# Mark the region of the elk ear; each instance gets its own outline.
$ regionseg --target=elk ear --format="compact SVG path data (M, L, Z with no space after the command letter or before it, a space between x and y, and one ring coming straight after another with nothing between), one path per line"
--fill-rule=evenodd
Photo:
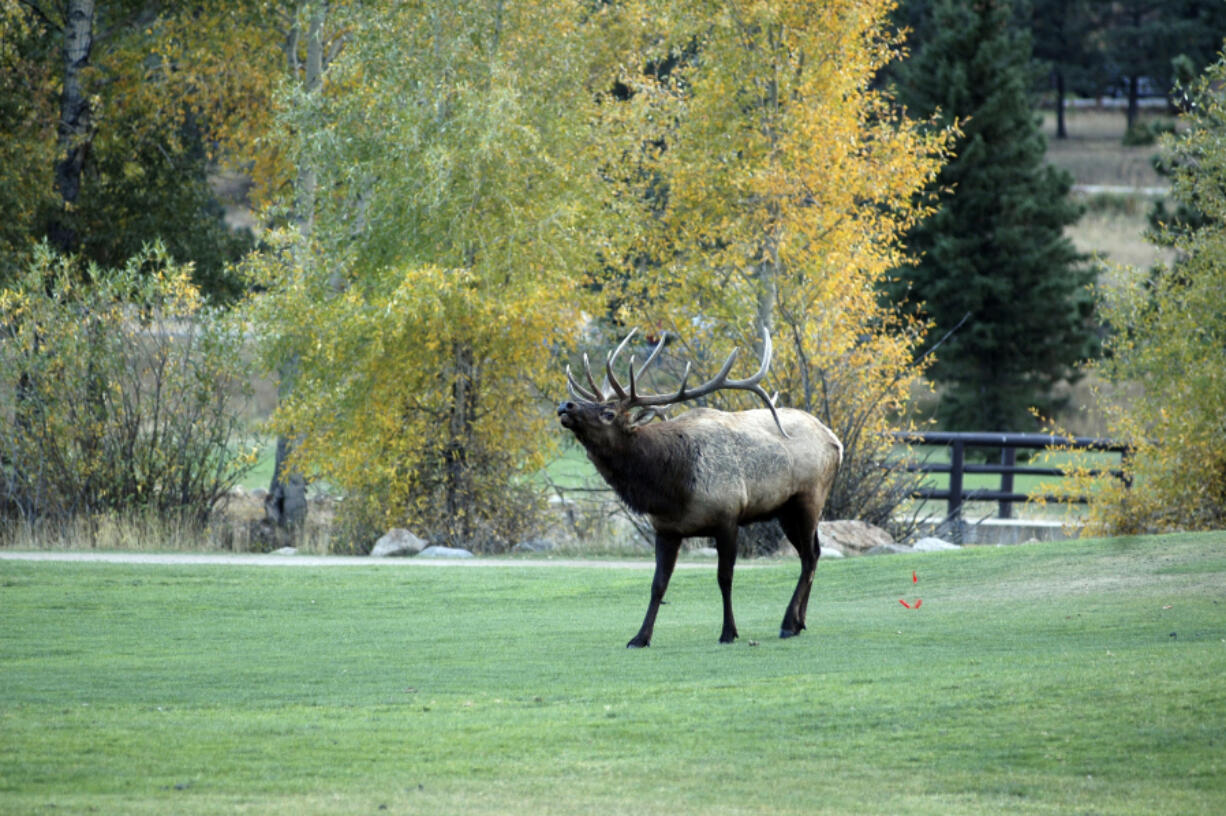
M629 427L636 428L646 424L658 417L667 421L667 417L663 408L654 406L649 406L638 412L632 419Z

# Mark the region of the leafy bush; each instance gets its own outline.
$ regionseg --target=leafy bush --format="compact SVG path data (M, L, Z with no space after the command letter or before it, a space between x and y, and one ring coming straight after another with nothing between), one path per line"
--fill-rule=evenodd
M1123 137L1122 142L1124 146L1148 146L1156 144L1161 136L1174 133L1175 126L1173 121L1165 119L1155 119L1139 122L1128 128Z
M241 351L242 329L205 304L190 280L191 266L175 264L161 246L147 247L118 269L88 268L41 245L15 283L0 294L0 514L34 519L62 519L108 511L142 509L205 518L255 460L255 448L243 445L243 431L234 406L249 386Z

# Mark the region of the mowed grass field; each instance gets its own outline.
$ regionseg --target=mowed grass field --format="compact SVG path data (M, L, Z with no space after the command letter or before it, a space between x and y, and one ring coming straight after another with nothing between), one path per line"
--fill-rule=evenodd
M166 566L0 561L0 813L24 813L821 814L1219 814L1226 811L1226 533L1040 544L822 562L804 636L781 642L776 631L798 567L795 561L747 562L737 571L735 597L741 641L717 645L720 612L713 564L683 564L675 575L650 650L624 650L644 611L649 569L511 562L469 567L402 563L367 567Z

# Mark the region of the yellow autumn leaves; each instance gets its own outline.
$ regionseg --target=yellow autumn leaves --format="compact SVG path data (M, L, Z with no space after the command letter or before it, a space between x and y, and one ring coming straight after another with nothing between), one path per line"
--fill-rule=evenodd
M592 10L587 4L375 4L333 16L348 38L317 96L287 110L281 125L295 136L292 153L319 177L312 230L297 250L276 257L298 259L266 275L273 285L259 320L297 372L292 395L278 411L278 426L299 440L298 463L374 507L380 523L409 523L460 538L503 526L526 473L542 465L560 438L545 407L563 392L559 356L574 346L585 321L610 312L623 323L673 331L691 351L754 342L764 324L778 337L772 377L785 402L871 426L864 436L878 435L913 378L907 366L922 330L904 323L878 301L875 285L903 259L898 237L925 209L914 197L940 161L948 136L901 118L871 81L896 44L885 35L888 2L629 3Z

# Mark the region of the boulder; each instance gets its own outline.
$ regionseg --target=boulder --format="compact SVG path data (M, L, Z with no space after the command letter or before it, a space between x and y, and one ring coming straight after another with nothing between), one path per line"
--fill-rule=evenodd
M822 559L830 559L828 558L840 559L846 557L843 551L833 546L822 546L820 557Z
M936 537L925 537L916 541L912 548L915 552L933 552L962 549L960 546Z
M371 557L391 557L421 554L428 544L406 529L400 528L393 528L381 537L375 544L370 553Z
M272 554L277 555L294 555L297 553L297 549L292 546L286 546L272 551Z
M432 545L425 548L420 551L419 557L454 558L469 558L473 557L473 553L467 549L447 547L438 545Z
M545 552L554 550L556 546L552 540L541 538L543 539L533 539L517 543L511 550L515 553L526 553Z
M894 546L895 542L888 532L876 526L860 521L825 521L818 524L818 532L819 542L824 551L828 546L838 549L848 556L863 554L877 546L889 545Z
M864 555L875 555L904 554L916 552L910 547L890 542L876 545L863 552Z

